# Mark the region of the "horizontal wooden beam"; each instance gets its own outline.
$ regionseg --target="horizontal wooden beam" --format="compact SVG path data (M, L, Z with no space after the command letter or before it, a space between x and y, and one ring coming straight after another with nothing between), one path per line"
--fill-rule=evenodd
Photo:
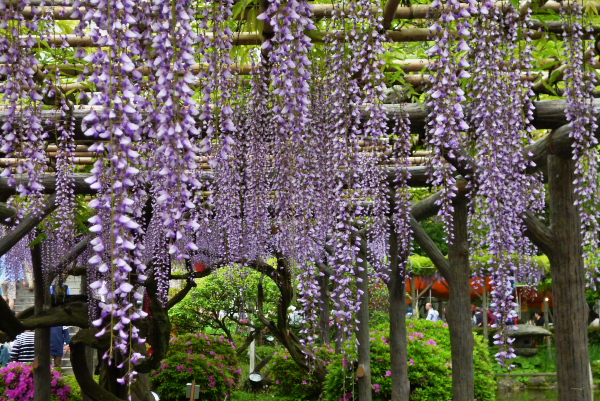
M387 30L386 34L389 40L393 42L426 42L430 40L430 30L427 28L408 28L399 30ZM88 36L79 36L70 34L68 35L58 35L50 36L41 41L49 45L61 47L66 44L71 47L97 47L98 45ZM530 38L537 39L542 38L547 33L553 33L557 35L556 39L562 40L563 27L561 21L534 22L533 24L538 30L532 34ZM232 38L232 44L236 46L261 45L264 37L260 34L245 32L237 32ZM326 38L333 37L334 33L326 31L312 31L308 33L312 41L317 43L324 42ZM595 25L592 29L592 33L600 33L600 27ZM210 39L212 36L211 32L204 35ZM23 39L28 38L25 35Z
M31 6L25 7L21 14L26 19L31 18L36 14L51 14L55 20L79 20L78 14L73 12L85 13L86 8L82 8L76 9L71 6L63 4L59 6L41 6L39 1L34 0L30 2ZM440 9L432 9L429 4L418 4L416 5L396 7L392 19L408 20L419 19L431 19L439 17ZM343 13L348 13L349 7L336 4L314 4L311 10L311 17L317 20L331 18L334 12ZM533 13L547 13L551 12L560 13L560 3L555 1L548 1L540 7L532 2L525 3L520 9L522 16L529 8L533 8ZM255 18L259 13L257 7L248 7L236 16L236 20L245 20L251 18ZM494 2L494 6L503 10L507 10L511 3L507 1ZM597 11L600 11L600 3L596 2L590 2L590 7L595 7ZM379 13L379 7L372 7L371 11L374 15ZM464 8L469 8L468 4L464 3L460 5ZM201 14L197 14L196 19L203 18Z
M537 129L554 129L562 126L568 124L565 114L566 104L566 100L543 100L532 103L535 107L532 124ZM422 105L415 103L409 103L405 104L388 104L384 105L391 126L397 117L408 114L410 121L410 128L413 133L420 133L424 132L428 112L424 109ZM93 108L98 109L97 107L83 106L76 106L72 113L75 120L75 140L89 140L93 139L84 136L81 129L81 124L82 120ZM45 110L41 113L42 121L46 122L59 121L62 119L60 111L52 110ZM48 140L53 142L55 137L54 132L55 128L54 124L48 124L44 127L50 135ZM4 122L7 117L7 110L0 108L0 122ZM600 100L596 99L593 104L596 110L600 110ZM0 135L4 134L0 129Z

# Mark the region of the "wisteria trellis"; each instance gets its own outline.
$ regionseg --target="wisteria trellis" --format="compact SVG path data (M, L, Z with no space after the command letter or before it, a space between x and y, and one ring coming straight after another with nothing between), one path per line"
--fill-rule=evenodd
M381 166L385 156L360 151L359 140L374 148L388 133L384 102L386 38L379 13L369 1L355 1L332 13L330 34L318 52L308 32L315 29L308 1L271 2L258 19L273 30L258 50L249 52L253 64L251 84L234 76L232 2L228 0L203 3L190 1L75 0L72 17L81 21L74 34L90 37L94 50L79 48L71 56L87 66L79 78L95 85L87 106L95 106L82 122L86 136L97 141L89 150L101 154L88 182L99 194L89 205L97 213L88 221L94 237L89 262L96 278L90 285L103 298L94 325L112 335L114 345L107 357L117 350L135 363L142 356L132 351L132 340L139 340L134 322L145 315L133 305L140 300L139 285L148 274L161 277L165 297L170 261L202 257L245 263L279 252L295 262L302 273L301 301L311 310L319 297L314 264L327 261L335 271L334 313L349 331L357 305L350 288L358 250L356 232L366 226L371 262L380 278L387 275L389 213L393 215L403 249L411 242L407 223L408 203L405 169L409 153L409 128L403 115L397 125L397 169L391 173ZM493 305L501 326L509 317L513 304L508 285L528 270L514 263L514 256L531 254L530 244L522 238L521 213L542 208L540 182L524 173L527 163L521 149L530 141L532 108L530 86L519 74L531 67L529 11L523 15L510 4L502 11L489 2L435 1L430 8L441 15L430 27L431 88L427 96L428 118L427 141L433 153L431 184L442 187L441 216L450 229L452 222L451 199L456 195L455 168L445 163L449 159L474 168L472 203L472 244L493 254L490 267L496 286ZM0 90L6 114L0 151L6 156L20 159L1 173L12 182L17 174L28 174L30 183L16 188L35 214L43 189L39 181L46 162L43 147L47 136L41 116L45 85L60 89L60 74L54 82L36 80L38 65L35 34L43 38L50 34L41 13L28 20L21 15L30 1L0 2L0 74L5 78ZM584 17L580 5L565 5L568 119L573 122L574 154L578 157L578 186L587 245L593 246L597 230L597 164L594 132L596 125L589 105L594 84L584 71ZM58 125L57 189L62 203L56 215L66 222L75 202L69 177L73 167L74 124L69 115L73 106L64 96L55 97L64 122ZM71 225L61 227L59 249L65 253L72 240ZM155 216L147 222L142 209L150 196ZM389 193L399 192L395 210L389 210ZM508 348L499 353L500 360L513 355ZM202 162L211 166L211 174L202 173ZM465 151L473 158L468 160L458 151Z

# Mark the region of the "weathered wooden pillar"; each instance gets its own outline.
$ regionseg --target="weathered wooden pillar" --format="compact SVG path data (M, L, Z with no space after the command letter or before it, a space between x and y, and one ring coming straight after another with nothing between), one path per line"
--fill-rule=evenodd
M470 295L470 281L471 275L469 261L468 216L468 206L466 201L453 202L454 209L453 226L454 241L449 244L448 260L450 267L448 317L452 357L452 367L453 401L474 401L474 368L473 363L474 341L471 320Z
M395 227L392 222L390 232L390 276L387 284L389 295L390 337L390 354L392 377L392 384L391 401L409 401L410 385L408 378L408 356L406 336L406 315L407 311L405 282L404 278L400 273L400 259L405 254L405 250L398 250L398 238L395 231Z
M88 346L85 346L85 358L87 362L87 367L90 373L94 371L94 362L93 364L94 356L94 349ZM86 295L90 296L88 289L87 279L87 275L85 274L80 277L80 287L82 295ZM94 401L83 391L82 396L83 401Z
M330 344L331 340L330 317L330 298L329 285L330 281L329 276L325 275L318 278L321 294L320 299L319 323L321 335L321 344Z
M33 366L34 386L34 401L46 401L51 399L51 371L50 366L51 362L50 347L50 328L39 328L35 330L35 358ZM45 285L42 268L41 244L37 243L31 250L32 258L32 266L34 282L34 314L42 313L49 305L49 287Z
M587 329L588 306L585 297L585 275L579 210L575 205L576 197L574 190L575 170L575 162L569 157L550 155L548 159L548 173L549 179L551 232L553 242L547 251L551 266L557 355L557 369L559 401L591 401L593 396L589 378L589 363Z
M359 292L360 307L357 313L358 325L358 330L356 334L358 345L358 364L357 375L358 399L361 401L372 401L370 355L369 315L368 270L366 238L360 238L361 244L358 256L361 261L356 264L355 268L356 274L357 289Z

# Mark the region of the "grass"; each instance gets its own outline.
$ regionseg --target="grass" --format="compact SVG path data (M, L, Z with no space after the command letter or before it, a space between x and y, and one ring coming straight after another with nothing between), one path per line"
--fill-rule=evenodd
M242 391L238 391L232 394L231 401L273 401L284 400L281 398L277 397L273 395L265 394L255 394Z
M598 345L590 345L588 349L589 351L589 355L590 361L595 361L600 360L600 346Z

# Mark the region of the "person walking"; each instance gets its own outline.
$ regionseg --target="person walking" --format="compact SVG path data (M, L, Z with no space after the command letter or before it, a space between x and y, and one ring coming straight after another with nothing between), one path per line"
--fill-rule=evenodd
M70 351L69 344L70 340L70 336L69 331L67 326L58 326L51 328L50 343L50 349L54 367L58 369L62 367L62 359L65 353L67 353Z
M15 307L16 289L16 283L14 280L10 280L5 261L5 256L0 257L0 288L2 292L2 296L8 304L10 309L14 311Z
M25 332L18 335L15 340L11 352L11 360L17 362L30 363L34 361L35 353L34 343L35 339L35 332L30 330Z
M427 315L426 320L435 321L436 321L440 320L438 311L434 309L431 303L427 303L426 305Z

